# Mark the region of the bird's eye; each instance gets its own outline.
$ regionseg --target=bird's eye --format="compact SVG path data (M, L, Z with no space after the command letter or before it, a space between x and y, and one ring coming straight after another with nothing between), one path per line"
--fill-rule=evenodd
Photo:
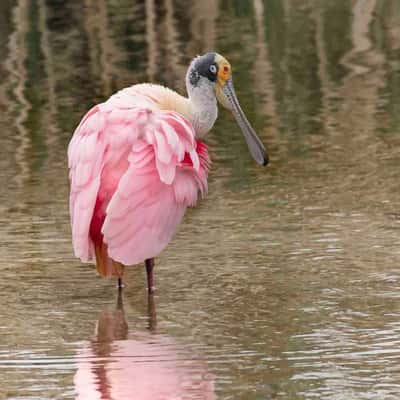
M212 74L216 74L217 70L216 66L214 64L210 66L209 69Z

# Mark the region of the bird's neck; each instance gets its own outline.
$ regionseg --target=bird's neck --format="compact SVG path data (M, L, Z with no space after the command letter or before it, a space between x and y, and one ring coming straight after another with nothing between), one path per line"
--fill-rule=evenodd
M159 85L145 84L140 84L134 86L129 89L131 93L140 94L151 99L159 109L166 110L173 110L178 112L190 121L195 129L196 137L200 137L207 133L213 126L218 114L217 104L213 87L207 87L202 90L195 89L190 91L188 98L181 95L174 91Z
M218 112L217 103L213 87L208 90L198 90L197 88L189 93L189 101L191 113L190 119L194 127L197 137L201 137L211 130L217 118Z

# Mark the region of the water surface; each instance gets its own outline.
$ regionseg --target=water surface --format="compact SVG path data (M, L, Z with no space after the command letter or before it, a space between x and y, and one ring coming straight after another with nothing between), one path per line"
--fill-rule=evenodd
M0 3L0 372L0 399L156 399L163 394L171 399L233 399L237 400L294 399L398 399L400 395L400 253L399 174L400 116L400 6L397 0L338 0L334 2L307 0L201 1L93 1L17 0ZM143 267L129 269L122 297L118 299L115 282L97 277L91 265L83 265L73 257L67 205L68 191L66 148L75 126L90 106L107 98L116 90L140 81L161 82L182 92L185 69L192 56L215 48L232 62L237 93L250 120L269 149L272 164L263 170L252 161L232 117L222 111L214 130L207 138L213 161L208 198L188 213L172 243L156 261L156 297L149 303L146 292Z

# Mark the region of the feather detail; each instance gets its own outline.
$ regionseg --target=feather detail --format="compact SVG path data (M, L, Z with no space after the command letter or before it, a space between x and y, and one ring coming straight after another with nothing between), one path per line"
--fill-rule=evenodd
M120 91L105 103L94 107L85 115L72 137L68 150L68 162L71 182L70 207L73 242L75 254L84 262L96 258L99 274L121 276L124 265L135 264L156 256L162 251L171 239L188 206L194 206L200 193L203 197L207 191L207 176L210 163L206 146L195 140L195 132L190 122L182 115L175 111L160 109L160 102L154 101L162 89L154 85L140 85Z

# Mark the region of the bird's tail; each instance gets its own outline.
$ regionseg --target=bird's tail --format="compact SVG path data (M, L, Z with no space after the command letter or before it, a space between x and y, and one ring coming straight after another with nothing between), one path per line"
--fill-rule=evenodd
M102 242L100 243L95 243L94 248L95 246L96 264L97 270L100 275L104 277L115 276L122 278L124 270L124 265L110 258L107 251L107 245Z

